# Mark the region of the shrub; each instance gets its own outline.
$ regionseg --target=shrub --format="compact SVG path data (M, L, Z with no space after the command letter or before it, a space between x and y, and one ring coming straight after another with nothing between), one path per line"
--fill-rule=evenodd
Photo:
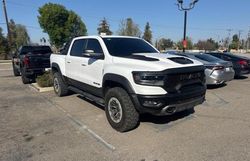
M53 86L53 80L51 72L46 72L42 75L37 77L36 80L37 84L41 87L49 87Z

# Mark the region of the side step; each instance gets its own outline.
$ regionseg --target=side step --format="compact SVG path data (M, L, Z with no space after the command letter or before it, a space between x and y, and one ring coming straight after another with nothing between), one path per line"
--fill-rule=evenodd
M93 95L83 91L79 89L72 86L69 86L68 89L74 92L83 96L92 101L97 103L98 104L102 106L104 106L104 99Z

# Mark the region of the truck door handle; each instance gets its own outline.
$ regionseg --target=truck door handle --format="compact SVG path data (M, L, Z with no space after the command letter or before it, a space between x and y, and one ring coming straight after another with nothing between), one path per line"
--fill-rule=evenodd
M81 66L86 66L86 64L81 64Z
M72 63L69 61L67 61L67 63Z

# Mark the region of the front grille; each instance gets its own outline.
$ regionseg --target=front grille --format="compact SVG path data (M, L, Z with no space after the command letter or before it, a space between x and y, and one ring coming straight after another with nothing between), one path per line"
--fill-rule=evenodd
M205 78L205 76L204 71L198 71L200 72L196 72L181 74L171 74L167 75L165 80L164 85L165 90L169 93L184 93L195 90L199 89L204 88Z

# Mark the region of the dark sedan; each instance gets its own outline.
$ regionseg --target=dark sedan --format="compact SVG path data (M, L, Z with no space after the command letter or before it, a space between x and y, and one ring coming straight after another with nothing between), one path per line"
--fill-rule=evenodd
M233 63L233 67L235 71L235 76L238 77L243 75L248 74L250 73L250 59L245 57L240 56L229 53L222 53L216 52L212 52L210 53L206 53L216 57L227 61L231 61Z

